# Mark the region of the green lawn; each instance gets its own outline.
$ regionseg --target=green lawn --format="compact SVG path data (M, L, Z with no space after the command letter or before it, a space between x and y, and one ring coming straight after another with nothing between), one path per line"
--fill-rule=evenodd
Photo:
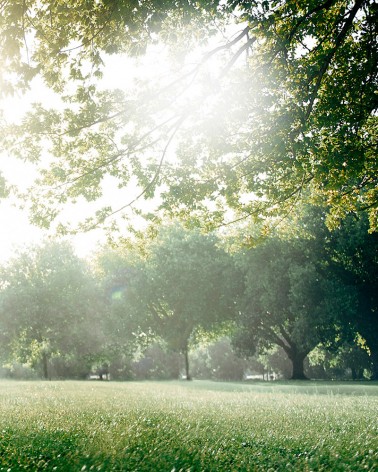
M127 383L105 382L22 382L0 381L0 470L9 471L23 470L94 471L254 471L292 470L309 471L339 471L378 470L378 384L324 383L267 383L247 384L200 382L133 382Z

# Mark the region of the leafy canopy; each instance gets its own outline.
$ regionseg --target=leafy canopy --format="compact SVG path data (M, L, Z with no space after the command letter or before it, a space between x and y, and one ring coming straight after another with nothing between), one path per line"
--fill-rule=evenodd
M43 359L59 358L67 361L76 358L84 362L85 357L95 351L100 338L98 329L101 312L101 305L97 287L85 264L75 255L71 247L65 243L48 242L41 246L31 248L27 251L23 252L0 268L1 283L0 290L0 336L3 350L10 361L17 361L23 363L37 364ZM47 364L44 375L48 377Z
M320 343L334 343L344 328L345 318L355 315L356 297L353 289L340 281L324 261L326 252L319 250L319 242L312 238L300 238L289 240L272 237L263 244L247 252L238 255L240 269L244 277L244 287L238 301L239 315L237 321L237 328L234 338L234 345L241 351L248 354L254 354L257 349L261 351L274 345L281 346L293 364L293 378L303 378L303 359Z
M151 332L164 339L172 349L182 352L187 351L189 345L201 339L202 334L220 330L234 317L235 272L232 259L219 245L219 240L213 235L204 235L197 231L188 231L179 226L174 225L162 229L157 239L148 246L148 257L135 268L125 293L125 305L129 311L138 314L140 326L147 332Z
M34 221L46 226L56 219L63 204L83 198L89 201L99 200L109 179L114 187L138 186L131 199L129 189L121 194L116 205L100 203L93 216L82 225L87 228L128 211L138 199L161 196L156 205L163 213L213 227L233 221L286 214L298 200L326 203L330 209L329 223L334 224L351 212L368 211L372 230L377 229L377 40L378 8L374 0L330 0L198 1L150 1L146 2L77 0L68 2L30 1L1 2L1 92L5 94L25 89L39 76L62 98L58 106L35 105L19 126L3 127L3 145L11 154L39 163L40 176L32 193L31 207ZM134 89L108 90L99 83L109 55L138 55L164 41L178 59L168 79L141 81ZM238 33L203 55L195 67L189 67L194 46L202 46L217 29L228 35L224 25L235 21L239 24Z

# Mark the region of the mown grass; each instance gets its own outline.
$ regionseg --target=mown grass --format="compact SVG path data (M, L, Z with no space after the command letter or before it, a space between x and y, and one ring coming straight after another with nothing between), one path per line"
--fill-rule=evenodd
M323 471L339 471L378 470L378 384L283 383L239 384L200 382L140 382L136 383L94 382L16 382L1 381L0 386L0 470L115 471L268 471L278 470Z

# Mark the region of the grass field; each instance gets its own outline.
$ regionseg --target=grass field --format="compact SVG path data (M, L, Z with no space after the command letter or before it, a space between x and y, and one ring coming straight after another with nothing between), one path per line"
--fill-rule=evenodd
M0 381L0 470L9 471L28 470L87 471L255 471L291 470L308 471L378 471L378 384L284 383L267 383L247 384L200 382L133 382L127 383L105 382L22 382Z

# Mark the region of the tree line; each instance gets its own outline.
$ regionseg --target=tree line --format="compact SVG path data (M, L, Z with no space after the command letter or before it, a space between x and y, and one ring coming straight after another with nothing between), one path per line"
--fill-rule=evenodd
M361 376L361 365L372 379L378 379L378 269L378 235L367 231L369 223L366 218L349 217L331 233L325 223L325 211L315 207L305 207L297 223L292 222L251 247L246 247L237 237L223 233L205 233L176 224L162 226L156 237L133 247L102 248L87 262L78 258L68 243L51 241L18 254L1 268L0 311L1 360L9 371L22 364L45 378L83 378L90 372L111 373L113 378L130 378L132 366L139 377L148 352L153 365L166 365L164 377L177 376L177 368L168 368L172 359L166 352L180 355L185 378L192 378L189 352L197 352L197 375L213 377L219 367L213 367L213 374L199 367L198 355L204 342L216 346L216 339L231 339L225 352L250 360L280 350L290 367L288 374L292 379L305 379L305 364L316 357L323 368L330 359L343 358L355 377Z
M53 224L60 235L109 223L111 230L138 216L144 216L159 235L140 250L105 250L88 263L77 258L69 245L52 243L23 252L1 269L1 353L4 364L21 363L40 370L45 378L58 371L61 377L79 376L95 365L109 365L118 376L126 375L126 366L155 339L164 340L167 349L183 354L186 377L190 379L189 351L205 338L228 335L239 355L250 356L269 351L274 345L289 359L292 378L304 378L304 362L315 353L326 362L332 352L348 358L367 352L372 378L378 378L377 293L377 147L378 9L375 0L249 0L174 0L141 2L118 0L59 2L48 0L0 1L0 99L18 96L27 101L26 92L42 82L49 90L49 100L32 103L23 117L14 119L1 102L0 139L3 153L34 165L37 176L30 189L19 191L0 174L0 199L12 194L24 199L32 222L46 229ZM119 74L130 65L130 57L147 56L157 45L167 58L161 78L150 72L129 87L109 88L103 80L111 56L117 57ZM278 219L290 218L299 203L326 208L305 212L297 230L274 231ZM77 225L63 208L89 201L89 213ZM161 225L166 220L183 221L187 227L202 227L208 234ZM105 202L110 181L121 192ZM235 241L218 228L236 227ZM147 199L151 205L151 211L142 203Z

